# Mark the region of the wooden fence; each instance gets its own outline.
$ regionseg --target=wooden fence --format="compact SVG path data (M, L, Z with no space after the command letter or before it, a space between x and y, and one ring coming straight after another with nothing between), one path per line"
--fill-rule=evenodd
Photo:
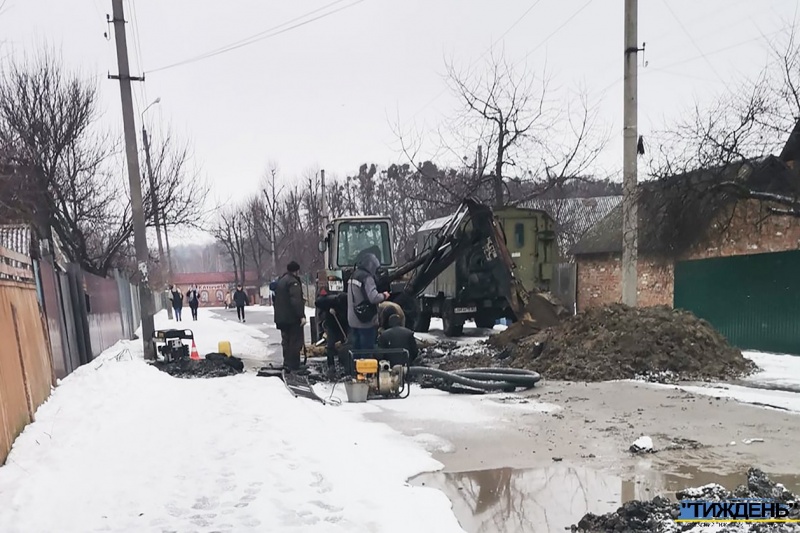
M32 261L25 255L0 247L0 464L4 463L13 442L26 425L34 420L34 412L48 398L53 382L50 347L43 318L39 304Z

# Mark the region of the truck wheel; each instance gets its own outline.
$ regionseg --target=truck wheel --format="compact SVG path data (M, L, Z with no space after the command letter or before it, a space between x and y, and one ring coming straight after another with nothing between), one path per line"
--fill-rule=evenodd
M414 331L422 333L426 333L430 331L431 313L428 311L422 311L418 314L416 322L414 325Z
M476 317L475 319L476 327L484 329L492 329L495 324L494 318L490 317Z
M443 315L443 322L444 332L447 337L457 337L463 335L463 324L456 321L456 317L452 307L449 306L445 308Z

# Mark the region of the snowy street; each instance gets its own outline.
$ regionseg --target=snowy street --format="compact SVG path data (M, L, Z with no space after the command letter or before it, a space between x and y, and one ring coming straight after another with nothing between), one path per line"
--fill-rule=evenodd
M0 475L0 531L13 533L119 531L186 532L238 531L401 532L554 531L570 525L587 511L611 511L629 498L679 488L694 477L734 475L747 465L757 464L794 489L800 482L787 475L800 468L800 460L786 455L800 436L793 411L800 411L800 363L787 355L749 354L764 371L735 386L726 384L661 386L637 382L580 383L546 382L526 393L467 396L414 388L409 399L347 404L342 386L315 385L323 398L338 397L344 402L325 406L290 396L278 378L257 377L253 369L271 361L280 363L280 342L269 307L248 308L247 324L238 323L233 313L219 309L201 309L199 322L184 321L179 325L194 330L201 355L216 351L219 340L231 341L233 354L247 361L245 374L213 379L177 379L143 363L140 341L123 341L62 381L16 442ZM659 449L685 438L702 444L691 452L665 451L644 459L627 454L628 445L642 434L652 435ZM496 494L514 494L520 504L509 506L498 495L477 500L470 493L493 486ZM157 328L177 327L162 313L157 316ZM783 406L785 410L767 409L737 402L741 402ZM485 332L472 330L465 342L476 342Z
M416 530L461 531L445 496L436 490L408 487L406 480L417 473L442 467L423 448L382 424L365 421L358 413L324 406L291 397L278 379L256 377L254 373L223 378L186 380L171 377L142 362L140 341L122 342L63 381L15 443L6 465L0 469L0 531L11 533L114 531L261 531L380 532ZM194 327L201 353L215 351L218 340L231 340L235 354L251 349L250 357L268 357L267 338L249 326L219 319L216 313L201 310L200 322L183 321L183 327ZM160 314L157 327L170 326Z

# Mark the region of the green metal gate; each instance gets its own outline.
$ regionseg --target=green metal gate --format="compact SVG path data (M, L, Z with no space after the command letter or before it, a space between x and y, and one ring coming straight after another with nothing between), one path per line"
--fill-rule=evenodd
M800 355L800 250L678 262L675 266L674 307L688 310L709 322L739 348Z

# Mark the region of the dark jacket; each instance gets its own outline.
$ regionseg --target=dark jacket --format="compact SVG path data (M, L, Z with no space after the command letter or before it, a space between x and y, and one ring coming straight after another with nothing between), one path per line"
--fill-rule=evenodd
M376 312L373 321L370 323L361 322L356 316L355 309L362 301L367 300L374 305L382 303L385 299L383 294L377 291L376 282L376 276L380 263L375 254L366 254L358 261L357 268L349 280L348 291L348 322L351 328L362 329L374 327L378 326L378 313Z
M178 309L183 307L183 294L179 291L175 290L171 292L172 307Z
M407 328L402 326L395 326L382 332L378 339L378 347L384 349L404 349L408 351L409 355L409 363L413 362L419 355L417 343L414 336L414 332Z
M282 329L294 326L299 326L303 318L305 318L305 304L302 292L302 287L300 279L293 274L286 272L278 281L275 287L274 310L275 324L278 329Z
M187 303L192 307L196 307L199 306L199 294L197 290L193 289L187 291L186 296Z
M243 307L248 303L249 299L245 291L237 289L233 295L233 300L236 306Z

